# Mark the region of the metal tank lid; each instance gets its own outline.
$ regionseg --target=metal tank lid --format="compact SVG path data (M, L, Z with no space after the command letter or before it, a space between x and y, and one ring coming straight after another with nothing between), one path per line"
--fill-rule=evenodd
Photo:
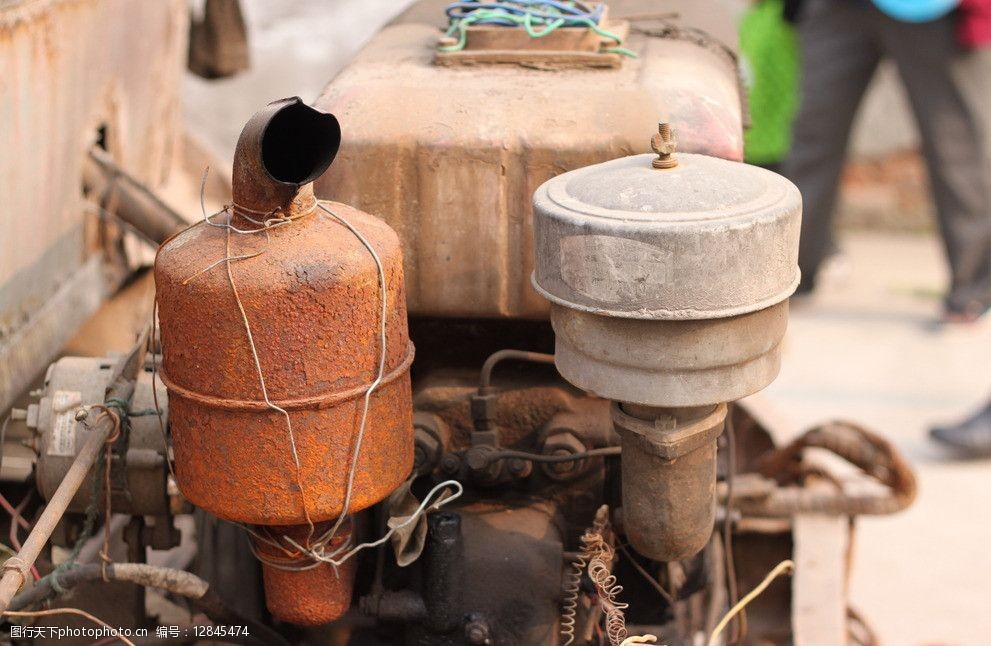
M723 318L759 310L781 302L793 293L799 281L797 259L801 201L797 188L782 176L757 167L703 155L675 153L669 129L665 138L656 135L652 143L657 155L645 154L616 159L559 175L543 184L534 194L535 267L532 282L538 292L558 305L615 317L668 320Z
M664 170L654 169L650 164L654 156L648 154L621 158L567 173L547 182L547 197L558 206L577 212L604 218L662 223L687 223L738 216L776 203L786 195L787 183L777 176L752 166L698 154L679 154L677 167Z

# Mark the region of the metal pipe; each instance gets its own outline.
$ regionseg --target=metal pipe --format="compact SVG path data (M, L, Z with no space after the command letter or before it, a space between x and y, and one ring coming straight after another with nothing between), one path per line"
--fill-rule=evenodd
M490 387L492 373L497 364L505 360L514 360L550 364L554 364L554 355L534 352L509 349L505 349L496 352L487 358L483 365L480 378L480 393Z
M99 455L102 447L113 430L114 423L111 417L105 415L94 425L81 450L75 459L17 554L8 561L0 581L0 614L8 609L11 600L26 580L26 573L34 564ZM9 562L18 558L24 565L16 566Z
M623 527L629 541L640 554L661 562L677 561L697 554L710 539L714 525L716 501L716 439L722 430L727 410L726 405L694 407L666 408L614 402L612 410L614 426L622 441L622 471Z
M235 220L241 219L243 225L254 224L278 211L284 216L298 215L312 210L314 201L312 182L326 171L336 156L341 142L341 128L334 115L309 107L298 96L271 102L252 117L244 127L236 145L232 177L232 192Z
M513 459L528 460L536 463L551 464L557 464L582 460L592 458L618 456L622 454L622 449L619 445L566 454L554 454L550 455L512 450L494 450L488 451L483 454L487 464L500 460Z
M150 189L115 163L107 152L99 148L92 148L83 164L82 174L84 187L87 192L96 196L101 203L110 201L114 203L113 214L153 242L159 244L175 233L189 226L188 222L178 213L166 204Z

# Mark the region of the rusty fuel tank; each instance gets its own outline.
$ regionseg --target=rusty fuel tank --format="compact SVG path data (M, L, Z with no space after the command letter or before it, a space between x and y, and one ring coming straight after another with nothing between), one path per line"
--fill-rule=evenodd
M165 241L158 253L155 274L163 352L162 379L168 388L177 477L182 492L191 502L224 519L253 526L277 544L287 537L303 543L320 534L329 521L361 510L383 499L409 475L413 463L412 414L409 371L414 349L408 337L401 253L397 236L384 222L342 204L317 205L311 184L332 162L341 139L338 120L293 98L272 103L249 120L239 139L234 161L233 205L209 221L199 223ZM298 550L274 546L293 567L275 567L267 556L273 545L259 540L270 610L281 619L303 624L326 623L347 609L351 585L350 568L334 571L327 563L301 562ZM381 373L383 306L385 319L385 349L381 377L363 416L365 393ZM350 505L344 506L352 461L354 473ZM377 262L381 263L386 286L384 303ZM375 250L377 260L349 225ZM365 419L359 452L355 441Z

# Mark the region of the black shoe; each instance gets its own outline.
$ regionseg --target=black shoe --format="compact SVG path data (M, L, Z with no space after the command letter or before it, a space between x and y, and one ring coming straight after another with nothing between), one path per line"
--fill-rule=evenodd
M943 427L935 427L930 430L930 438L944 445L952 448L970 457L991 457L991 404L982 411L956 425Z
M974 301L962 306L947 305L944 310L941 320L942 325L972 325L981 321L991 313L991 305L984 303Z

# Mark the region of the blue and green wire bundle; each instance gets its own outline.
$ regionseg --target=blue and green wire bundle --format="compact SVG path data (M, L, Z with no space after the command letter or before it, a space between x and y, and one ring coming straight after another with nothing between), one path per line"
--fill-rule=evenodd
M563 27L576 27L590 29L604 38L614 42L616 46L604 47L599 51L606 53L615 53L636 58L636 53L624 47L619 37L601 27L604 6L600 4L593 9L583 2L559 0L463 0L451 4L445 9L450 25L445 35L458 38L456 43L439 47L439 51L449 52L460 51L465 48L468 28L475 25L494 25L524 28L531 38L541 38Z
M741 66L747 91L751 126L744 132L744 155L748 163L766 166L781 163L790 151L792 123L799 104L800 51L793 25L784 18L784 0L761 0L752 5L744 14L739 25Z

